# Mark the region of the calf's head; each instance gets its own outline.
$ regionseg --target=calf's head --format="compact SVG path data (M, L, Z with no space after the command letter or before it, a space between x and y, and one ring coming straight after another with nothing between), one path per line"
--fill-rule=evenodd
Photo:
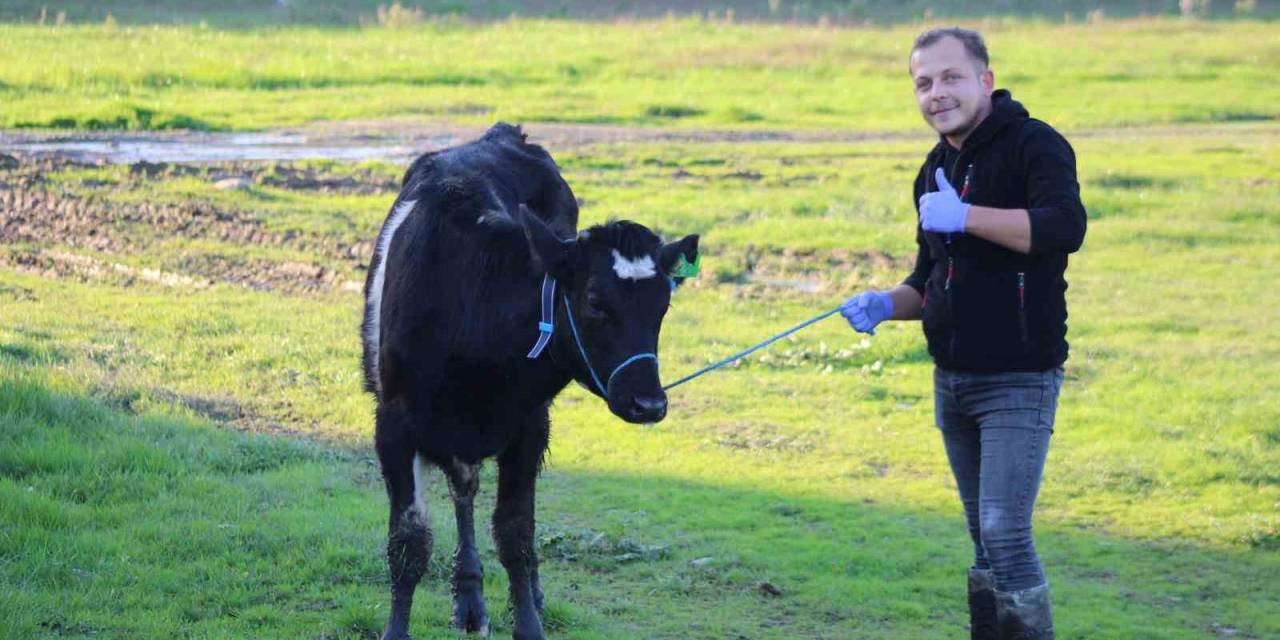
M645 226L623 220L582 231L575 239L564 240L557 237L539 218L522 206L520 216L533 257L541 269L557 280L561 293L557 301L556 340L569 342L575 379L606 400L612 413L631 423L660 422L666 415L667 401L659 377L657 353L661 324L676 286L683 280L676 265L696 263L699 236L692 234L668 245Z

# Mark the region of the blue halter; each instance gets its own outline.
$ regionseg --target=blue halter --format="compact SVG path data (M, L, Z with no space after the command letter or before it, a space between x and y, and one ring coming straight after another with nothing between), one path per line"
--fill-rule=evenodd
M607 398L612 380L626 367L640 360L651 359L658 363L656 354L647 352L639 353L628 358L614 368L607 379L603 384L591 364L576 326L572 309L567 294L563 298L571 332L583 361L587 368L598 390ZM541 298L541 320L538 325L540 334L538 340L527 356L528 359L537 359L550 342L554 329L555 279L548 274L543 279Z

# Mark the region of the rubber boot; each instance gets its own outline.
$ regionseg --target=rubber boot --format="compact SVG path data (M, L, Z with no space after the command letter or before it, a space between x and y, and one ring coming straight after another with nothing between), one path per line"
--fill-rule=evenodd
M1048 583L1033 588L1014 592L995 591L997 622L1000 640L1053 640L1054 635Z
M997 619L995 593L995 579L993 570L970 568L968 576L968 601L970 620L970 640L998 640L997 629Z

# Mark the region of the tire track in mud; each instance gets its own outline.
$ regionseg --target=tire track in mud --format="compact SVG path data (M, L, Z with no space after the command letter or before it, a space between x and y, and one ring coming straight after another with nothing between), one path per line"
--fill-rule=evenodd
M105 281L121 285L148 284L199 290L220 283L294 295L363 290L363 273L373 249L373 240L312 233L273 230L249 212L198 200L122 202L112 198L112 191L127 193L150 182L191 178L233 189L263 187L330 194L394 194L399 185L393 176L353 164L320 169L283 162L247 162L192 164L135 162L120 174L118 183L86 177L77 182L57 179L56 174L85 167L83 163L58 158L24 159L0 156L0 265L28 273L87 281ZM908 257L872 252L835 249L822 251L750 246L712 252L720 266L714 277L694 286L734 286L736 296L763 298L790 295L825 295L841 292L840 277L861 277L877 271L910 268ZM241 251L167 251L165 245L178 239L208 241L236 248L251 246L287 249L307 257L283 259L247 256ZM161 262L138 267L128 256L163 256Z
M84 280L106 280L126 285L142 282L185 288L204 288L214 283L231 283L258 290L305 293L333 290L360 290L362 282L350 276L364 266L372 252L373 241L349 241L329 236L269 230L263 222L244 212L197 201L120 203L95 195L78 195L48 181L47 174L75 165L57 160L43 160L21 167L17 173L0 173L0 236L5 246L0 253L0 264L25 272ZM141 162L130 166L130 177L141 180L195 175L212 179L228 173L255 184L334 192L373 193L388 190L387 180L356 175L318 176L314 171L279 165L252 167L188 167ZM120 256L139 255L175 238L209 240L230 245L280 247L316 256L329 263L238 257L205 253L179 256L157 268L134 267L119 261ZM336 262L346 268L329 266Z

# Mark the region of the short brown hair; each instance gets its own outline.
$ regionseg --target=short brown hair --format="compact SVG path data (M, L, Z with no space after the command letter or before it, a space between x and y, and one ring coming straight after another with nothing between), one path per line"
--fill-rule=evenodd
M970 57L977 61L981 62L984 67L989 65L989 56L985 43L981 34L975 31L958 27L949 27L930 30L923 33L918 36L911 50L911 54L920 49L930 46L944 38L949 37L955 38L962 43Z

